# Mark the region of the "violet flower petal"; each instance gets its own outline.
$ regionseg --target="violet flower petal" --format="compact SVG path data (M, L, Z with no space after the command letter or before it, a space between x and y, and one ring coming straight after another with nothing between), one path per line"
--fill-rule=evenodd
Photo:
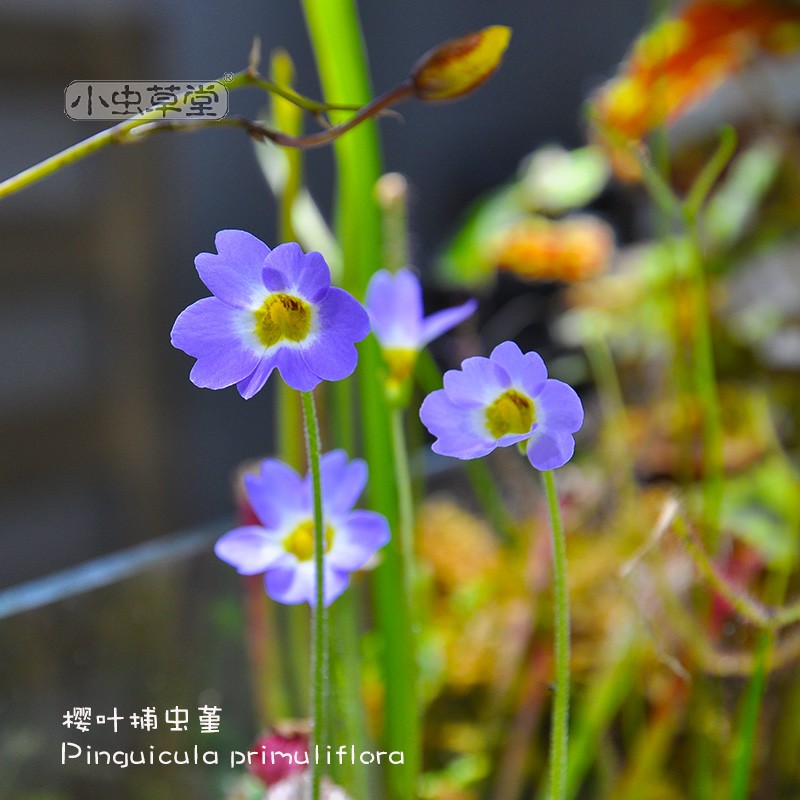
M266 459L262 462L259 474L255 475L249 474L244 476L244 481L248 502L261 523L266 529L279 529L286 525L288 519L304 514L309 507L310 497L303 478L291 467L276 459Z
M420 349L449 330L455 327L472 315L478 308L477 300L471 299L461 305L445 309L431 315L423 320L418 345Z
M296 604L304 602L311 602L314 596L314 579L313 570L304 569L304 564L300 564L271 570L265 574L265 586L268 595L276 601L286 604Z
M389 525L385 517L375 512L363 510L355 510L337 525L331 548L327 555L329 562L334 568L350 572L362 568L378 550L390 541Z
M264 261L265 283L269 278L266 273L273 270L283 274L286 279L287 291L296 291L310 303L318 303L330 289L331 279L329 267L320 253L313 251L306 254L296 242L289 242L276 246Z
M249 575L262 573L268 569L286 562L290 557L277 541L268 535L263 528L256 526L244 526L235 529L222 536L216 543L214 549L217 556L236 568L240 574Z
M561 381L549 378L535 400L537 419L549 429L556 429L573 434L581 428L584 418L584 412L580 399L572 387Z
M383 348L403 348L419 350L423 312L421 287L418 279L409 269L401 269L394 275L386 270L381 270L375 273L370 280L365 301L374 333Z
M312 390L324 379L319 374L310 369L304 357L302 346L290 347L277 345L275 349L275 365L287 385L301 392L307 392Z
M263 284L269 293L284 292L289 292L291 288L290 278L283 272L272 267L265 267L262 272L262 278Z
M485 357L476 356L465 359L460 370L451 370L445 373L443 380L445 390L452 403L465 408L475 408L487 406L513 384L507 372L498 364Z
M320 468L324 507L325 513L335 517L348 512L353 507L366 486L367 478L367 463L361 459L354 459L348 462L345 450L335 450L324 454L321 459ZM307 480L306 491L312 491L311 478L310 474Z
M276 356L274 352L270 355L263 355L251 374L237 382L237 388L241 396L245 399L250 399L263 387L275 368L276 364Z
M547 377L547 369L540 355L532 351L523 354L515 342L507 341L496 346L492 352L490 358L493 362L503 367L511 377L514 383L522 389L531 397L535 397L541 390Z
M215 296L227 304L244 309L251 309L259 306L259 298L263 297L262 267L266 258L270 253L270 248L260 240L251 234L240 230L224 230L217 233L215 243L218 253L200 253L195 259L195 265L202 281Z
M420 409L420 418L424 425L437 439L431 447L436 453L461 459L469 459L483 456L493 451L497 445L496 440L490 436L483 422L484 412L482 408L468 408L455 404L448 396L446 390L437 390L426 397Z
M199 300L188 307L177 317L171 332L172 345L198 359L190 374L191 381L199 387L217 389L226 387L246 378L255 370L261 357L261 351L249 342L246 332L252 316L249 312L228 305L214 297Z
M349 572L326 567L324 574L324 605L328 606L337 598L342 594L349 584L350 578ZM314 597L310 602L311 607L316 605Z
M369 319L364 309L351 295L337 287L332 287L316 307L319 318L319 331L308 344L302 347L303 358L311 371L321 379L333 381L342 379L352 374L356 367L358 356L354 343L365 338L369 332Z
M575 443L571 433L554 430L542 430L530 438L527 448L527 455L530 462L535 468L543 471L555 469L562 466L569 461L574 452Z
M316 604L316 583L313 560L300 563L295 568L280 568L268 571L265 576L265 584L268 595L279 602L286 604L295 604L308 602L313 608ZM349 575L325 564L323 584L324 603L327 607L344 591L349 582Z

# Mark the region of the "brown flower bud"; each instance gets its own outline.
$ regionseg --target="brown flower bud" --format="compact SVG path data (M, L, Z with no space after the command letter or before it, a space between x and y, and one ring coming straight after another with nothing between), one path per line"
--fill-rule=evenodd
M413 67L411 76L416 96L422 100L435 101L454 99L467 94L487 80L498 68L511 36L511 30L508 26L495 25L444 43L425 54Z

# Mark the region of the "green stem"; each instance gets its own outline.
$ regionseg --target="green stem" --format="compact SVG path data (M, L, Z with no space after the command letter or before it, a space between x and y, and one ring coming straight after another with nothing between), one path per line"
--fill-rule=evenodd
M357 752L363 752L371 749L363 712L362 671L360 652L361 644L361 613L364 603L361 586L352 586L340 596L331 608L332 654L332 676L335 694L336 723L333 727L338 740L355 746ZM346 763L338 767L338 783L354 798L365 798L374 796L370 779L374 776L358 765Z
M368 121L335 142L334 149L337 165L337 233L343 250L345 267L344 288L361 295L371 274L380 265L381 251L380 216L373 194L375 185L382 172L377 136L374 124ZM325 98L339 99L344 96L356 102L367 102L372 94L357 11L353 0L303 0L303 9L317 62ZM331 115L336 122L341 120L340 115Z
M275 95L287 101L297 107L313 115L318 115L325 112L337 110L342 111L358 111L361 106L354 104L330 104L314 100L298 93L281 81L269 80L257 75L250 77L249 83Z
M309 616L308 609L301 605L279 606L276 615L279 634L278 639L282 653L282 666L285 679L284 689L291 717L304 718L310 716L308 688L311 684L310 661Z
M399 520L399 531L403 561L402 568L405 580L407 596L412 602L412 618L413 616L413 588L415 584L415 563L413 534L414 514L412 485L407 452L403 409L393 407L391 414L393 460L398 496Z
M716 551L719 535L719 526L723 489L723 433L712 340L708 294L699 229L693 220L689 225L690 238L694 247L691 259L694 315L693 365L696 389L703 409L703 428L704 458L703 462L704 496L704 517L705 537L712 552Z
M0 183L0 198L10 195L111 144L125 142L136 128L158 119L161 112L161 106L157 106L151 111L124 121L75 144L14 176ZM239 72L223 84L228 91L248 84L250 79L246 72ZM188 104L196 93L188 93L179 104Z
M324 600L324 531L320 466L320 451L319 430L312 392L302 392L303 407L307 441L308 459L312 477L314 508L314 562L316 581L316 592L313 621L312 670L313 677L312 706L313 711L312 744L314 753L324 751L328 731L327 720L327 689L329 685L329 675L327 629L327 615ZM312 800L320 800L322 769L320 764L312 763Z
M215 119L182 122L163 119L162 104L100 132L56 154L0 183L0 200L112 144L122 144L137 140L140 136L165 131L194 131L207 127L240 127L256 139L267 139L279 145L302 149L319 147L335 141L344 134L381 113L385 108L413 95L413 84L409 79L359 107L351 118L337 125L312 134L294 136L273 130L243 117L231 116ZM246 69L223 82L228 91L245 86L255 86L276 93L283 98L313 112L352 107L317 103L288 90L279 89L275 84ZM192 101L197 92L189 92L178 104L185 105Z
M694 720L694 736L691 744L693 756L691 769L690 800L711 800L715 795L717 768L717 754L715 750L716 738L713 734L714 726L718 721L720 703L718 682L714 681L710 675L701 674L693 683L690 711L690 719Z
M307 689L310 684L308 626L307 609L299 606L276 606L276 615L281 623L276 655L281 659L284 678L283 689L288 698L292 717L304 717L309 715ZM301 399L295 390L280 380L277 387L277 447L280 458L298 472L304 469L303 413ZM279 198L277 221L280 242L295 241L297 237L292 224L292 209L302 182L303 152L298 150L288 150L285 154L289 170ZM279 129L298 135L302 128L302 109L285 98L283 93L275 92L272 98L272 121ZM294 77L294 69L288 54L280 50L271 56L270 67L275 85L286 86L289 93Z
M732 130L726 129L716 152L689 192L688 200L682 202L661 175L638 149L629 143L622 143L638 161L642 170L642 179L652 199L664 216L664 221L680 220L688 233L692 248L690 272L694 326L692 370L696 389L703 407L704 525L706 538L713 552L718 543L723 484L723 434L714 360L702 240L700 233L699 213L714 183L732 157L735 147L735 135ZM617 141L612 134L611 141Z
M623 501L626 515L635 514L638 487L634 460L627 439L619 433L628 429L625 404L618 373L608 341L602 336L598 336L586 345L585 349L594 378L597 385L604 413L605 438L608 444L609 455L615 467L610 472L619 483L620 494ZM630 521L627 515L626 522Z
M705 267L705 256L700 227L700 216L704 205L713 187L735 153L736 137L735 130L728 126L722 130L719 146L690 189L683 203L669 189L670 197L665 194L667 186L657 187L655 182L648 184L654 198L672 204L672 213L677 213L688 233L691 246L690 273L694 325L692 369L695 385L703 410L704 523L706 539L712 551L717 548L724 477L723 433L711 328L711 321ZM649 168L644 174L652 176Z
M600 671L587 689L582 708L578 713L570 742L566 792L568 798L574 798L578 795L581 785L595 758L603 736L609 729L615 716L636 683L637 670L642 667L642 650L632 635L627 635L621 645L615 641L613 658L604 670Z
M258 576L248 576L245 580L245 605L247 625L247 642L252 684L259 730L266 730L274 719L288 716L288 701L287 694L283 689L283 670L284 664L277 654L268 653L268 644L277 633L275 604L267 604L264 592L263 580Z
M733 753L733 767L729 800L747 800L749 790L757 728L767 676L769 656L775 641L775 631L765 630L760 633L756 648L756 663L754 672L747 686Z
M382 677L386 688L384 710L384 748L404 752L405 762L385 771L390 800L415 800L421 752L416 692L411 676L416 672L410 614L407 604L397 600L403 597L402 556L395 538L384 549L382 563L373 573L375 616L380 633ZM345 268L342 286L361 297L372 273L381 263L380 213L374 199L374 187L382 171L375 125L369 120L334 143L338 179L335 202L338 238L341 243ZM365 103L371 92L362 37L354 0L303 0L303 7L326 99L346 98ZM360 348L358 377L364 453L369 465L369 505L387 517L393 530L398 528L398 500L391 460L386 457L392 445L389 415L380 378L380 356L376 342L368 340Z
M693 220L697 220L708 197L715 184L730 162L735 153L737 142L736 130L727 124L721 131L719 147L701 171L688 192L684 205L684 215L690 225Z
M279 196L278 221L280 242L296 241L297 235L293 225L293 211L300 189L303 184L303 154L301 150L286 148L283 153L287 163L287 175ZM302 132L302 111L293 100L289 100L279 92L272 99L271 123L277 128L294 137ZM270 85L287 87L285 91L293 93L290 88L294 80L294 66L289 54L281 49L272 54L270 68L273 79ZM297 426L292 428L292 434L299 430Z
M420 626L420 609L418 576L414 548L414 514L413 491L404 423L404 410L396 407L390 410L391 424L393 464L398 500L398 524L400 543L400 571L403 584L404 596L402 600L408 610L407 615L411 628L407 643L410 650L407 656L411 671L406 680L410 697L413 702L412 706L405 711L415 737L419 737L422 720L422 710L420 700L419 676L416 659Z
M702 544L690 531L682 515L677 515L675 519L675 530L683 542L692 560L713 588L730 603L741 617L756 626L762 628L771 627L770 611L745 593L733 587L727 579L720 573L704 551Z
M565 800L567 788L568 725L570 682L570 628L565 539L554 478L551 471L543 471L542 476L547 496L552 536L554 595L555 615L554 619L555 639L555 692L553 705L550 750L550 800Z
M779 626L796 620L796 605L778 612L775 616L775 626L769 630L762 631L757 643L755 668L746 689L742 711L735 736L730 795L730 800L746 800L749 793L759 722L771 660L777 640L777 630ZM794 563L783 565L769 577L765 591L765 603L778 605L784 602L793 570ZM792 527L792 545L795 552L800 531L795 517Z

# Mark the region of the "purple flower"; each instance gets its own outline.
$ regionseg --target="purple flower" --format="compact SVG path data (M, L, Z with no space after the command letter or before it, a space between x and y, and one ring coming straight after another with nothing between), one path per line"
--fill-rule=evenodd
M574 451L573 435L583 424L583 409L575 390L563 382L548 378L544 362L536 352L522 353L514 342L504 342L496 347L489 358L477 357L465 359L460 370L451 370L444 374L444 388L433 392L425 399L420 410L421 421L437 439L432 446L437 453L462 459L479 458L500 447L526 442L527 455L532 465L539 470L550 470L562 466L571 458Z
M401 382L411 375L418 353L431 341L462 322L477 310L477 302L473 299L461 305L443 310L424 318L421 286L417 277L409 269L401 269L395 275L386 270L380 270L373 275L368 286L365 301L373 329L393 378L397 382Z
M273 459L262 461L260 474L245 476L245 488L249 502L261 525L248 525L234 529L220 538L215 545L216 556L236 567L242 575L265 573L266 592L276 601L287 604L307 603L315 605L316 583L314 560L313 486L310 473L304 478L284 463ZM344 450L334 450L322 456L320 463L325 533L324 572L324 599L326 607L341 594L348 584L350 573L363 567L391 538L387 520L378 513L352 508L367 483L367 467L363 460L358 459L348 462Z
M235 384L243 398L250 398L263 387L273 369L277 369L288 385L301 391L310 391L322 380L341 380L353 372L358 361L354 343L365 338L369 331L368 317L360 304L344 290L331 286L329 267L318 252L304 253L297 243L280 244L273 250L251 234L237 230L223 230L215 238L218 254L202 253L196 257L195 264L201 279L215 296L198 300L179 315L172 330L171 339L174 346L198 359L189 376L197 386L218 389Z

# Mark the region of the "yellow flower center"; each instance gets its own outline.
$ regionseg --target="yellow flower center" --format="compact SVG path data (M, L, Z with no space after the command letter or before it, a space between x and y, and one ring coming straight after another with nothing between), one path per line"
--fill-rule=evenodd
M268 348L283 340L295 342L303 341L310 331L312 311L310 305L300 298L282 293L274 293L267 298L261 307L255 310L253 314L255 321L255 333L261 343Z
M519 434L529 432L535 420L534 406L531 399L513 389L509 389L495 399L493 403L487 407L485 412L487 428L493 437L498 439L507 434Z
M410 377L413 373L418 354L416 350L411 348L405 348L391 347L383 350L383 356L389 370L389 376L392 381L398 384L402 383Z
M313 557L314 551L314 525L313 520L306 520L298 525L283 541L284 550L296 556L299 561L308 561ZM326 526L324 538L325 540L325 548L324 552L329 552L333 542L334 532L331 526Z

